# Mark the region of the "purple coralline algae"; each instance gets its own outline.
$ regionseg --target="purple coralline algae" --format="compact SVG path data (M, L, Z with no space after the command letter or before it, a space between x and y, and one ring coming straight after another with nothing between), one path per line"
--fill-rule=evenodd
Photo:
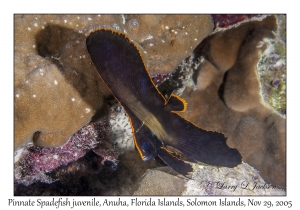
M94 150L101 158L100 165L104 163L107 160L116 163L117 161L117 154L107 148L103 143L106 137L105 135L110 126L107 121L99 121L97 122L88 124L78 131L68 140L66 144L60 147L48 148L41 147L30 144L28 145L20 151L15 151L20 153L15 161L15 182L27 185L37 181L41 181L46 183L50 183L54 181L51 177L47 176L48 173L61 166L66 166L70 163L76 161L81 158L90 150Z

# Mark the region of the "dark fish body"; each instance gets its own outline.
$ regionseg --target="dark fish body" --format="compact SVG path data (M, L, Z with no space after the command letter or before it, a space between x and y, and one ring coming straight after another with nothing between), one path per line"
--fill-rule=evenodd
M207 131L180 117L175 111L182 111L186 105L184 100L173 94L168 102L157 89L153 83L147 70L137 47L123 34L107 30L98 30L90 34L86 41L88 50L92 60L102 78L108 87L127 113L131 121L135 138L135 144L142 158L147 159L154 157L158 155L169 165L174 169L181 163L176 160L171 158L169 151L165 149L164 145L169 145L181 151L195 160L212 165L220 166L233 167L241 163L241 154L236 150L227 146L225 136L219 132ZM144 144L151 149L147 152L143 152L143 146Z

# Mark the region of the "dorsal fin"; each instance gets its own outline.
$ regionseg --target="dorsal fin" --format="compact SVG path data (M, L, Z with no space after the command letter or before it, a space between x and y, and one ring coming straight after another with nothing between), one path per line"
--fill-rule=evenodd
M164 108L167 111L179 111L183 112L185 111L187 106L187 102L182 98L181 98L178 96L174 94L171 94L171 95L167 103Z

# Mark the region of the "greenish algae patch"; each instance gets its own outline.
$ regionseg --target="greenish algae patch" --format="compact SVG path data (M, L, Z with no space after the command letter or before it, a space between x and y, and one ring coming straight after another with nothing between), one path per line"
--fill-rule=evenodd
M258 65L258 72L260 79L261 86L261 90L264 102L269 105L277 112L284 116L286 112L286 42L285 44L286 36L286 15L277 15L278 30L276 33L276 38L270 42L269 49L265 51Z
M260 82L262 87L262 95L265 103L269 104L275 110L282 115L285 115L286 111L286 74L285 51L285 47L281 46L277 49L276 42L273 42L271 52L266 52L270 55L264 55L258 65L258 73L260 78Z

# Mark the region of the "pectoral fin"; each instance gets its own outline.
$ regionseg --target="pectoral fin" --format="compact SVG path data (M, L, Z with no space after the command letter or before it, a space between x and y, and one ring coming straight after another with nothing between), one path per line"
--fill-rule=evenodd
M174 170L179 173L185 176L189 173L193 171L193 169L191 165L185 162L177 157L172 155L173 154L164 147L161 147L159 151L158 152L158 156L168 165Z

